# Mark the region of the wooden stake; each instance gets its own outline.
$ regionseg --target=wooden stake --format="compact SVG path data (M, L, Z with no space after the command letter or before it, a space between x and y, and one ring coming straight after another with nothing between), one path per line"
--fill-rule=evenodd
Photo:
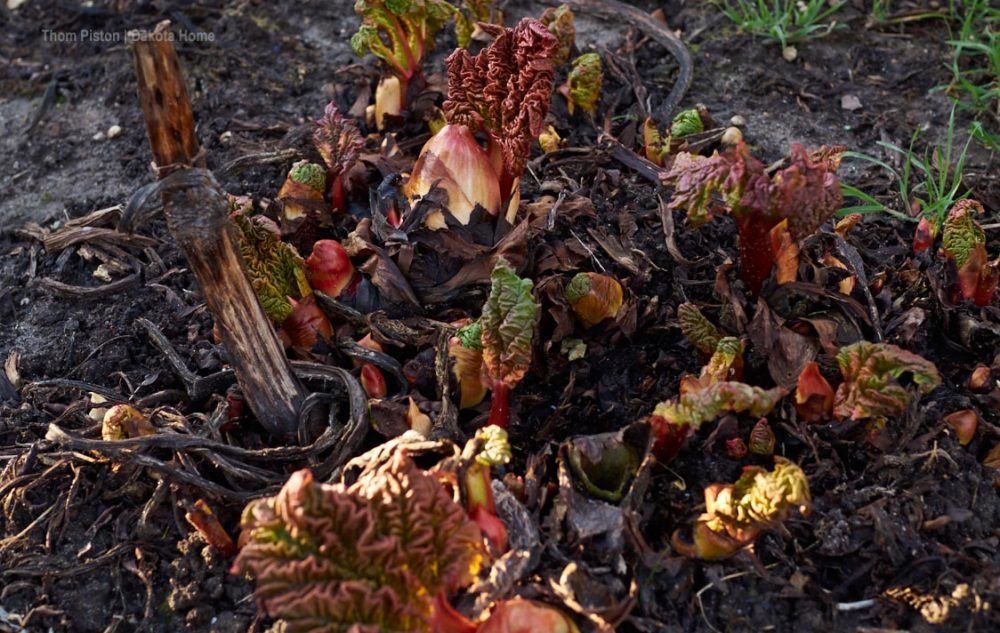
M307 393L292 371L281 344L254 291L240 255L234 229L229 220L229 201L210 172L204 169L204 156L196 138L192 110L170 34L168 21L163 21L150 33L131 33L130 37L135 57L139 99L144 115L156 172L161 182L161 195L169 230L183 253L205 296L207 304L214 317L231 364L248 404L262 425L274 435L286 440L295 436L299 421L299 411Z

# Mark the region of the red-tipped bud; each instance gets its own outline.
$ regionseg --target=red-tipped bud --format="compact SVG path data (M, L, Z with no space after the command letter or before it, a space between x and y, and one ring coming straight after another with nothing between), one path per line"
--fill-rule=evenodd
M348 255L340 243L334 240L318 240L314 245L311 255L305 261L310 287L334 298L338 297L343 293L352 293L360 279Z
M233 556L237 550L236 545L216 517L214 513L204 500L198 499L187 511L185 517L190 524L200 533L207 543L217 550L224 556Z
M321 337L324 341L329 341L333 335L332 327L328 319L316 303L314 295L310 295L300 301L290 300L293 307L292 313L282 322L281 329L282 337L287 346L305 349L311 349Z
M761 418L755 425L751 431L748 445L749 451L755 454L767 456L773 454L776 442L776 437L766 418Z
M448 210L463 225L469 223L473 211L478 204L489 214L494 216L498 214L501 202L499 180L486 152L478 143L469 128L463 125L452 124L446 126L424 145L414 166L411 177L404 187L404 194L411 199L426 195L435 184L448 193Z
M944 417L944 422L950 426L955 433L961 445L966 445L970 443L974 436L978 425L978 418L976 412L971 409L967 409L954 412Z
M932 248L935 242L939 230L937 224L925 217L920 220L914 233L913 246L914 253L917 253Z
M651 415L648 419L655 439L651 451L659 461L666 463L672 460L677 454L692 431L691 426L687 424L675 424L660 415Z
M795 404L799 417L807 423L814 424L829 418L832 414L834 398L834 392L831 386L820 372L817 363L809 361L802 370L798 378L795 399Z
M362 385L369 397L377 399L384 398L387 394L387 386L383 375L379 368L374 365L369 363L362 366L360 376Z
M747 455L748 449L742 438L737 437L725 441L725 445L727 456L731 459L739 461Z

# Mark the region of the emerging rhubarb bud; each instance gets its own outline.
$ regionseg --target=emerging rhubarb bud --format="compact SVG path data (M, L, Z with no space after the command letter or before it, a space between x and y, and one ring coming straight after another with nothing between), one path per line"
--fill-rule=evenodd
M539 135L538 140L540 147L544 153L550 153L559 149L562 140L560 136L553 126L549 125L546 130Z
M491 467L505 464L510 461L511 455L507 432L498 426L490 425L479 430L467 446L478 447L474 461L466 466L462 482L466 509L469 516L477 524L499 553L504 553L507 549L507 527L498 517L492 487L490 472Z
M920 220L915 231L913 241L913 250L916 253L932 248L936 240L939 230L938 224L923 216Z
M106 410L102 422L102 439L106 441L114 441L156 434L156 430L145 414L129 404L117 404Z
M685 542L676 531L671 542L681 554L706 560L717 560L731 556L754 541L763 532L775 528L786 519L792 507L798 506L801 514L808 514L811 503L808 481L800 467L782 458L776 456L774 470L770 473L759 467L745 467L739 480L734 485L714 484L705 489L706 512L699 517L693 529L693 542Z
M681 111L673 118L670 128L670 137L682 137L703 132L705 128L704 118L708 115L707 110L704 105L699 105L697 108Z
M975 411L971 409L965 409L951 413L944 417L944 421L955 433L961 445L966 445L971 442L975 434L978 424L978 417Z
M738 461L743 459L748 454L748 449L742 438L737 437L725 440L725 445L727 456L731 459Z
M832 415L834 398L834 392L830 384L822 375L817 364L813 361L809 361L803 368L798 378L795 399L795 406L799 416L805 423L812 424L821 422Z
M575 33L574 16L568 4L563 4L558 7L547 7L538 20L549 30L556 39L558 43L551 60L555 66L560 66L569 60L575 41Z
M501 203L500 185L495 171L488 156L465 125L452 124L446 126L424 145L416 162L409 180L404 187L404 194L411 200L426 195L434 185L443 189L448 193L448 210L462 225L467 225L475 208L480 205L490 216L497 216Z
M623 291L619 282L611 276L592 272L581 272L574 276L566 288L566 298L574 312L586 328L590 328L608 318L615 318L620 310L623 300Z
M331 338L333 333L332 326L329 320L317 304L314 295L310 295L300 301L291 300L292 310L288 317L282 322L279 334L286 346L308 350L312 349L320 339L328 342Z
M311 206L321 206L315 203L323 203L326 189L327 170L322 166L306 161L301 161L294 164L287 176L278 194L278 199L282 201L283 205L282 211L285 219L292 220L304 217Z
M509 419L509 392L524 376L530 366L536 319L540 306L532 294L533 281L519 277L503 258L498 258L491 276L491 291L480 318L484 366L487 374L493 382L489 423L506 429Z
M313 136L313 142L327 166L327 177L331 194L331 205L336 212L345 209L344 175L356 161L363 146L363 139L354 123L339 112L334 103L330 102L326 107L324 116L316 122L317 127Z
M405 95L403 91L403 85L400 79L394 76L387 76L380 79L375 91L374 118L377 130L384 130L386 122L386 117L400 117L403 111Z
M387 394L387 387L385 379L379 368L370 363L366 363L361 367L360 374L361 383L369 398L378 399L384 398Z
M776 437L766 418L761 418L755 425L751 431L748 446L750 452L759 455L767 456L773 454L776 442Z
M836 390L833 413L838 418L859 419L881 417L891 417L901 414L908 405L911 395L897 379L908 373L922 395L928 393L941 384L941 377L934 364L917 355L890 344L860 342L841 348L836 356L844 381Z
M499 601L487 620L476 629L476 633L579 633L579 629L570 617L557 608L538 602L517 598Z
M603 74L600 56L596 53L586 53L573 60L572 67L565 85L559 90L567 99L567 107L570 114L574 113L575 108L579 108L586 113L591 115L595 112L603 82Z
M352 295L360 281L360 275L355 269L345 249L336 240L319 240L314 243L312 253L304 262L306 269L309 283L312 288L334 298Z
M942 251L947 258L954 263L958 273L959 287L962 297L972 301L978 306L988 305L995 294L1000 280L1000 258L992 262L988 261L985 233L973 217L974 213L983 214L984 208L978 201L968 199L957 202L950 210L944 225L942 240Z
M979 393L983 393L989 391L992 387L992 373L990 368L982 364L978 364L971 374L967 382L967 388L971 391Z
M204 500L200 499L190 506L185 515L186 520L201 534L205 541L224 556L231 556L237 552L236 546L211 509Z
M476 406L482 401L489 388L489 380L484 380L483 359L483 347L481 341L481 325L478 320L461 328L456 336L452 337L449 342L449 357L454 361L453 372L459 385L460 395L460 408L464 409Z

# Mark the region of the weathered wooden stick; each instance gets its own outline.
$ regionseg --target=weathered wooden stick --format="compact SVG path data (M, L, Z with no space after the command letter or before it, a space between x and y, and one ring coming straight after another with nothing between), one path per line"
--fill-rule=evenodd
M235 374L253 413L269 432L284 439L294 437L298 426L300 406L308 393L294 375L272 325L257 298L243 264L233 227L228 220L229 203L210 171L203 169L204 159L195 134L193 114L174 47L168 36L169 22L161 22L152 34L132 34L139 94L157 174L161 181L161 195L169 230L183 253L205 296L206 302L215 319Z

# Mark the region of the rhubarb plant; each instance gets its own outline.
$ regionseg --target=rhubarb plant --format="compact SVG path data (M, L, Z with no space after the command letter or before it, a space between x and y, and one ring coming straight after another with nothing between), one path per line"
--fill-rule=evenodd
M574 15L569 5L563 4L558 7L550 7L545 9L539 20L552 34L556 39L558 44L552 58L553 64L558 67L569 61L575 41L575 34Z
M704 423L713 420L725 412L745 412L756 417L768 415L786 393L782 388L764 389L739 382L719 381L697 390L688 391L675 399L658 404L648 419L656 439L653 448L654 454L662 461L668 461L676 455L685 440Z
M986 249L986 237L984 231L975 219L974 214L984 212L983 206L976 200L966 199L956 203L950 210L942 230L942 251L946 258L953 263L957 271L959 290L963 299L971 300L978 306L988 305L995 294L1000 280L1000 258L994 261L989 261Z
M761 533L778 527L788 516L792 508L797 506L802 515L808 514L811 504L811 497L806 476L799 466L780 457L775 457L775 468L770 472L755 466L745 467L739 480L733 484L713 484L705 488L705 500L706 510L694 524L692 542L684 541L676 531L671 542L681 554L706 560L716 560L729 557L754 542Z
M516 213L520 179L529 158L531 146L544 129L553 87L554 71L553 57L558 46L557 40L540 21L525 17L516 27L510 28L489 24L480 24L481 28L496 39L474 57L464 49L456 49L446 60L448 68L448 98L442 106L449 122L464 125L474 132L483 132L487 141L487 153L498 177L501 199L501 208L511 223Z
M433 631L450 595L474 581L485 553L481 531L435 476L419 469L403 450L398 450L383 466L363 473L354 485L317 483L308 469L295 472L276 496L251 502L243 512L241 543L245 543L234 564L233 573L251 573L255 578L257 604L272 617L285 620L287 632Z
M313 136L313 142L322 157L327 168L327 179L331 196L331 206L337 212L345 209L344 175L357 160L363 145L363 140L355 124L340 113L334 103L330 102L325 109L324 116L315 122L317 126Z
M697 306L689 303L685 303L678 306L677 311L677 320L683 335L687 338L704 357L708 357L715 352L722 337L718 330L703 314Z
M391 81L379 83L383 97L376 96L376 109L386 113L398 115L405 106L408 89L413 80L423 77L422 64L424 56L434 45L433 37L455 12L455 8L443 0L357 0L354 11L362 17L361 26L351 39L351 47L356 55L363 56L368 50L386 64L392 73Z
M509 420L509 392L523 378L530 366L536 321L540 306L533 294L533 281L519 277L506 261L499 258L491 275L491 291L483 310L480 321L484 368L492 384L492 397L489 424L507 428Z
M890 344L861 341L840 349L836 358L845 381L836 390L832 413L839 419L883 418L897 416L907 409L910 399L910 392L898 380L906 373L921 395L928 393L941 384L941 377L934 364L917 355Z
M689 224L698 227L710 220L716 207L732 215L738 227L741 274L749 289L756 293L761 290L770 273L778 255L773 246L782 242L773 239L772 230L781 228L782 221L787 220L787 230L793 242L797 243L814 232L841 207L843 197L836 173L844 147L823 148L808 154L802 145L792 144L788 166L769 177L762 163L752 156L743 142L722 154L714 153L710 158L683 152L677 154L670 169L662 178L664 183L675 188L669 207L687 211ZM721 196L721 204L715 204L714 195Z
M576 107L584 112L591 115L595 112L603 82L603 74L600 56L593 52L581 55L574 60L565 85L561 90L567 98L567 106L570 114L574 113Z
M266 216L248 216L249 207L245 205L233 212L231 218L236 226L240 252L245 263L255 292L269 318L278 323L283 322L293 311L293 300L303 299L312 293L306 275L304 262L294 247L282 241L279 227ZM242 204L234 199L234 206Z
M574 276L566 288L566 298L572 309L586 328L590 328L608 318L616 317L623 303L623 290L618 280L611 276L592 272L581 272Z

